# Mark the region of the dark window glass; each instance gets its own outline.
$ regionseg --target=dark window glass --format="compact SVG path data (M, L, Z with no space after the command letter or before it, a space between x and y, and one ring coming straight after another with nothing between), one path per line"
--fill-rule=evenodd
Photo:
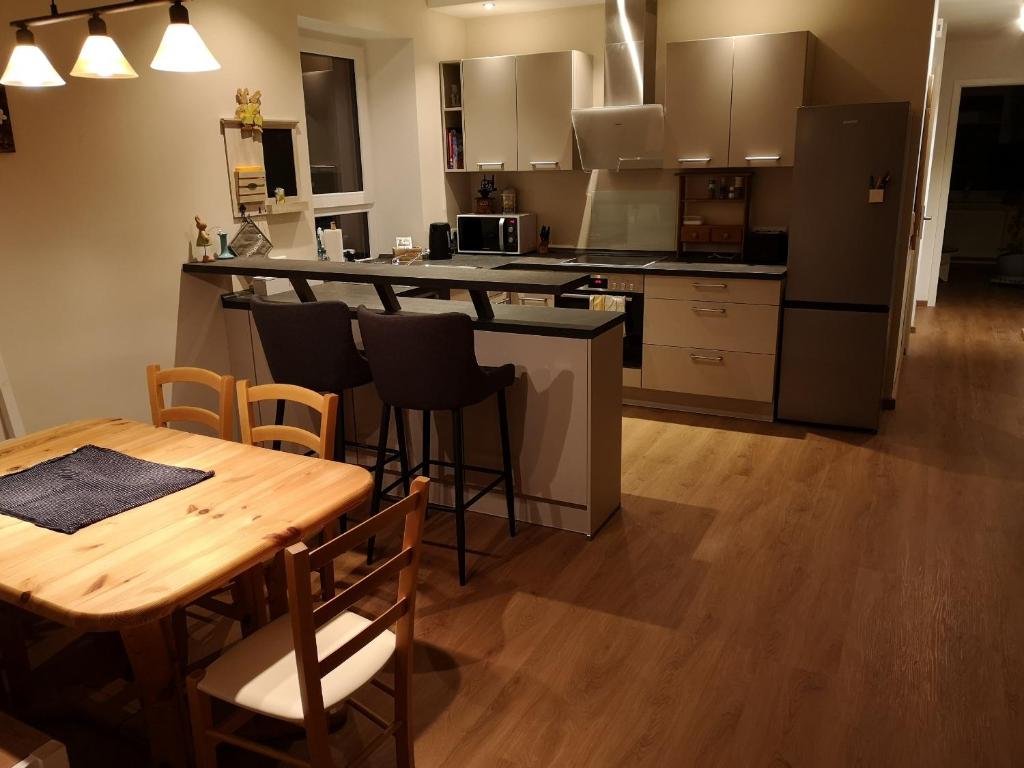
M315 54L301 53L301 61L313 194L323 194L357 192L363 190L354 60Z
M363 212L320 216L315 217L315 227L329 230L333 221L343 231L343 246L346 251L346 259L362 259L370 256L368 218L367 213Z

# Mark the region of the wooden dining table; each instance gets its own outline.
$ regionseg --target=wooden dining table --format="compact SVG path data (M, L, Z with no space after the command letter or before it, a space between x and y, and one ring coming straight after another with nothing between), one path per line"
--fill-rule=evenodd
M156 463L214 471L213 477L186 489L96 523L68 536L0 513L0 600L80 631L119 631L130 660L143 708L154 765L182 767L190 763L187 717L181 688L183 663L176 653L171 617L180 608L271 561L287 546L314 535L338 517L366 505L372 489L372 477L361 467L312 458L114 418L77 422L0 443L0 476L20 470L91 444Z

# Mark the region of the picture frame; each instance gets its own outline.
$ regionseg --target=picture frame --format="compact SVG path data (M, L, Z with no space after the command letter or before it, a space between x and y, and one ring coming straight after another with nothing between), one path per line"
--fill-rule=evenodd
M12 121L8 102L5 87L0 84L0 153L15 153L15 146Z

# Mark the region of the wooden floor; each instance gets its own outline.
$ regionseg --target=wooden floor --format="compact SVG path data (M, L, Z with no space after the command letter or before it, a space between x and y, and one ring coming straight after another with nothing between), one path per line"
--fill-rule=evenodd
M876 436L629 409L624 413L624 508L595 540L527 526L516 540L507 540L501 521L475 516L470 520L471 572L469 586L458 589L452 550L428 546L418 613L418 651L415 687L418 765L499 768L518 766L1001 766L1024 765L1024 300L1024 292L965 281L943 286L938 309L920 311L895 410ZM427 537L440 543L454 540L450 520L434 516ZM360 726L346 725L342 747ZM390 765L386 750L373 765Z

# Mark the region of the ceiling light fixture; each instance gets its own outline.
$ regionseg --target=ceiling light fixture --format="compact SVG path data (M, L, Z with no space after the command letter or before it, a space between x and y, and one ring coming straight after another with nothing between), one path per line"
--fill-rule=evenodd
M77 61L70 73L74 77L101 79L128 79L137 78L138 74L124 56L114 40L108 35L106 25L98 13L89 18L88 27L89 35L84 43Z
M487 10L491 10L495 9L497 3L493 2L485 2L482 4L483 8Z
M12 52L6 68L0 79L0 85L23 87L47 87L62 86L66 83L55 70L43 52L36 46L33 34L26 25L19 25L16 35L16 46Z
M175 0L170 9L170 22L151 65L156 70L175 72L199 72L219 70L221 65L211 53L196 30L190 23L187 9L182 4L182 0Z
M181 0L123 0L105 5L60 13L55 0L51 0L49 15L12 21L10 25L17 29L16 37L17 43L2 77L0 84L12 86L33 87L59 86L66 84L36 44L30 28L53 24L73 19L88 19L89 34L71 74L76 77L111 79L136 78L137 74L106 30L106 25L101 16L161 5L170 5L170 22L151 65L154 69L173 72L201 72L219 69L219 64L189 20L189 15Z
M1024 32L1024 4L1022 4L1018 17L1017 22L1018 27Z

